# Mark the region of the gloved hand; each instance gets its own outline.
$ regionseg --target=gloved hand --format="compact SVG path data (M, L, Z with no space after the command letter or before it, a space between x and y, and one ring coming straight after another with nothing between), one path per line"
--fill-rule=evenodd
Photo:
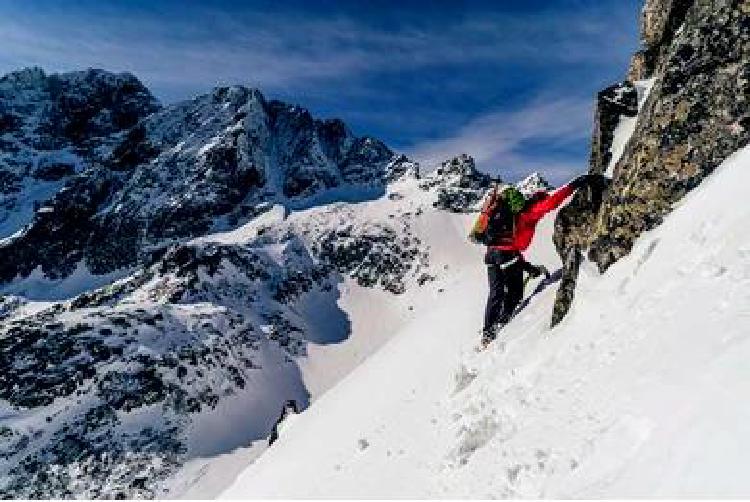
M541 275L545 275L545 278L550 278L550 274L547 268L543 265L536 265L538 266L529 267L528 270L529 275L533 278L537 278Z
M539 265L538 267L541 274L545 275L545 279L550 279L551 277L551 275L548 269L543 265Z

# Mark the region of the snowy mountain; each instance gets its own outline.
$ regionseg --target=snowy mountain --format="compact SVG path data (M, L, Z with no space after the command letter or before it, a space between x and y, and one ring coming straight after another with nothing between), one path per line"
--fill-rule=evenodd
M486 289L483 249L466 240L466 232L489 186L500 181L477 171L471 155L463 154L422 175L417 165L374 138L356 137L340 120L318 120L300 107L266 99L256 88L222 87L184 102L162 107L134 76L93 70L51 76L35 68L0 78L0 493L7 497L483 497L546 497L746 495L749 488L741 470L750 435L743 424L750 410L740 398L749 390L744 363L748 355L749 213L741 204L750 160L747 123L748 11L741 3L647 0L643 17L643 49L634 56L627 81L608 87L597 95L589 171L610 179L603 195L583 190L541 224L527 258L554 271L551 281L531 282L521 309L489 351L475 353ZM526 194L550 187L536 172L517 185Z
M32 68L2 78L5 148L0 166L6 183L0 288L0 396L3 405L1 491L8 497L139 497L181 492L178 473L198 462L242 447L261 452L283 405L292 399L301 410L387 340L392 330L353 337L352 316L339 305L356 297L398 319L413 316L407 293L429 288L447 271L425 241L432 233L420 228L436 214L464 211L481 200L492 179L477 172L468 155L445 163L451 168L420 178L417 165L372 138L356 138L340 120L316 120L304 109L265 99L258 91L241 87L220 88L189 101L162 108L131 75L115 75L98 70L51 76Z
M357 138L338 120L318 121L302 108L264 99L259 91L241 87L219 88L204 96L156 111L152 96L131 76L117 76L94 70L81 74L45 76L40 70L27 70L4 77L2 88L10 95L8 116L19 117L10 127L11 138L44 129L44 140L24 137L34 151L10 149L5 177L28 176L50 163L38 159L59 158L63 154L80 155L64 169L59 161L57 184L34 184L28 189L46 200L30 200L17 183L7 184L8 211L3 237L13 236L0 244L7 259L0 266L0 283L30 275L38 266L42 274L53 279L67 278L80 265L97 275L151 262L172 243L209 232L234 227L278 202L295 209L328 200L359 200L382 195L386 183L416 169L407 159L393 154L383 143L371 138ZM93 88L107 97L90 97L82 118L65 108L56 111L53 103L86 100L49 94L59 80L73 87L77 81L90 81ZM137 88L131 108L143 113L122 118L123 112L106 108L110 101L119 106L123 89ZM23 203L41 205L32 218L12 212L16 198ZM97 127L106 119L130 128ZM63 125L47 126L48 116L61 117ZM82 86L77 92L87 97L92 91ZM86 123L70 133L68 124Z
M31 68L8 74L0 79L0 201L0 239L14 233L31 221L38 206L61 189L65 182L105 158L116 143L118 134L132 127L142 118L157 110L159 106L148 90L133 75L123 74L116 75L98 70L91 70L58 75L46 75L41 69Z

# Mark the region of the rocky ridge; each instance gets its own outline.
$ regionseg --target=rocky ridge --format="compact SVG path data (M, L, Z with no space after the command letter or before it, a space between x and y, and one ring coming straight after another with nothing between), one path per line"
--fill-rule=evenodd
M133 76L119 77L94 69L84 74L45 75L39 70L29 70L4 77L4 93L14 96L5 117L19 117L10 122L29 122L45 132L44 141L34 140L25 151L10 151L0 166L11 210L17 187L16 178L27 173L46 177L59 176L59 182L43 193L28 224L8 229L0 249L7 258L0 266L0 283L26 276L39 266L43 274L54 279L68 276L81 261L96 275L151 262L173 242L234 226L253 217L270 204L281 203L293 208L315 203L320 198L357 200L382 195L388 182L417 169L407 158L393 154L380 140L355 137L340 120L316 120L303 108L265 99L259 91L239 86L219 88L195 99L158 109L152 97ZM68 107L50 113L63 125L47 126L47 115L35 112L51 108L48 89L61 80L73 88L80 80L93 83L76 91L84 97L95 91L115 96L90 98L84 120ZM87 154L73 167L23 159L61 157L70 143ZM18 98L33 104L26 108L14 105ZM29 135L29 128L13 126L22 135ZM73 99L58 99L66 104Z
M33 214L45 200L60 190L65 183L105 160L119 140L118 134L131 128L140 120L158 110L160 106L148 90L131 74L114 74L97 70L48 75L38 68L29 68L0 77L0 239L9 236L31 221Z
M309 342L322 336L315 322L303 313L307 301L334 317L346 317L337 304L339 284L348 277L362 287L379 288L395 295L430 283L439 273L414 228L415 221L436 208L465 212L463 204L480 200L490 180L477 172L468 156L446 163L456 168L419 177L418 165L372 138L356 138L340 120L316 120L305 109L265 99L257 90L230 86L176 105L161 108L133 76L116 76L97 70L49 77L39 70L25 70L3 78L4 106L15 125L1 136L23 147L3 154L0 173L22 173L27 191L10 188L1 250L0 282L13 287L35 273L53 285L67 281L82 269L119 279L54 302L36 303L24 295L0 295L0 400L6 417L0 435L0 493L7 497L139 498L160 495L162 483L189 458L196 425L238 399L251 401L257 410L241 445L267 437L281 404L292 398L303 408L309 400L298 366ZM64 128L40 129L51 103L47 87L58 80L82 81L78 100L93 107L85 115L91 119L69 138ZM85 97L100 90L128 96L127 104L141 114L132 121L113 120L123 100ZM46 168L42 177L34 175L45 158L62 156L76 156L73 168ZM402 194L411 186L431 203L417 205ZM29 139L32 131L45 130L45 142ZM382 207L377 217L365 212L372 205ZM36 209L23 216L24 203ZM120 87L137 89L127 95Z

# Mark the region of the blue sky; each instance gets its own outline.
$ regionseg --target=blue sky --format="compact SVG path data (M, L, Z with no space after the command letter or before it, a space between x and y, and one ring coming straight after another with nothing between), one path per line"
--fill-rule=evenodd
M637 26L641 0L497 0L490 2L456 1L411 2L407 0L371 2L297 1L55 1L38 0L31 2L0 0L0 73L36 64L52 72L94 67L135 73L164 103L188 98L220 84L241 83L259 87L265 95L305 106L317 116L343 118L357 134L370 134L429 165L464 151L475 156L481 168L513 180L535 169L557 183L586 169L595 91L622 78L631 53L638 47Z

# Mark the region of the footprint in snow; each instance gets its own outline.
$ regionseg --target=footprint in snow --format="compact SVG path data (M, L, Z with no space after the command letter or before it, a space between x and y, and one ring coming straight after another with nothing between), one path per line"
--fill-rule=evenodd
M458 371L454 376L455 382L455 387L453 392L453 396L459 393L468 387L473 381L477 376L477 370L469 370L463 363Z

